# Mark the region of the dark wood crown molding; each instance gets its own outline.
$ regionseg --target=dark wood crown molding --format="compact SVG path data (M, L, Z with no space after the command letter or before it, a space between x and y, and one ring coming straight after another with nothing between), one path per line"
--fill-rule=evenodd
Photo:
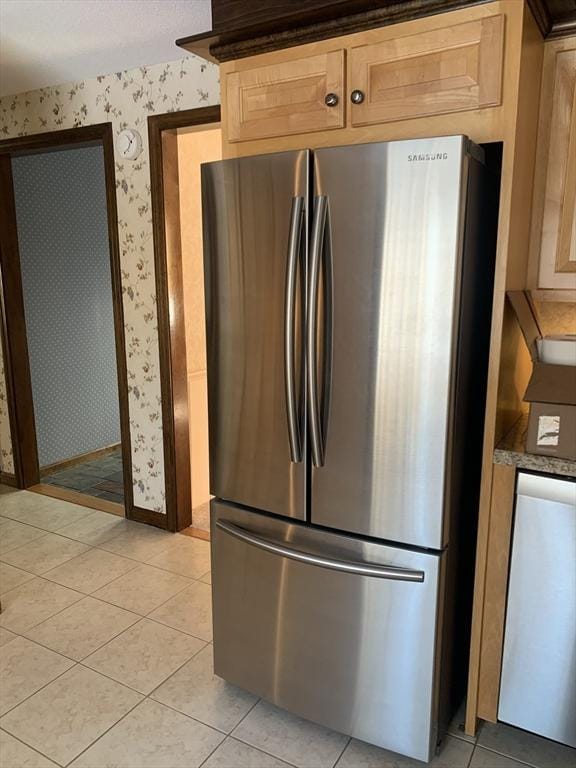
M545 38L558 38L576 34L576 0L528 0L529 6Z
M176 44L191 52L217 63L349 34L471 6L485 3L490 0L400 0L396 2L381 2L379 7L352 13L346 11L354 10L354 2L337 5L332 9L326 9L324 19L293 26L284 18L276 19L273 24L223 30L214 30L205 34L178 39ZM306 22L306 14L301 14L302 19Z
M309 11L302 9L299 16L284 10L283 15L273 18L270 10L263 21L256 22L250 1L237 0L233 3L235 14L229 27L224 26L224 14L216 15L216 7L232 0L213 0L213 18L220 20L210 32L178 39L177 45L210 61L218 63L349 34L487 3L492 0L403 0L391 1L381 0L377 7L368 8L364 0L335 1L332 5L326 5L321 0ZM561 37L576 33L576 0L526 0L544 37ZM246 8L244 14L239 7L243 4Z

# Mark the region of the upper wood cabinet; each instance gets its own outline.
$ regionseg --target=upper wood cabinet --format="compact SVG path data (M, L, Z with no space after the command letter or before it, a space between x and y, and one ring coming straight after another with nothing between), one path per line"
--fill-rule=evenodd
M504 17L502 14L352 48L350 52L350 97L359 101L351 105L351 124L357 126L495 106L501 104L504 27Z
M234 142L325 130L343 127L345 119L344 62L344 50L338 50L318 55L232 72L226 75L227 141Z
M532 273L535 277L536 287L540 289L576 289L576 42L576 37L546 43L545 49L540 104L540 112L532 219L531 258Z

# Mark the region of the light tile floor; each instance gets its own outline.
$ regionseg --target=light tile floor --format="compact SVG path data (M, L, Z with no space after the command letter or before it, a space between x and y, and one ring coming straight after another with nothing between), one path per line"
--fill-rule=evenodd
M3 608L0 620L0 768L228 768L413 768L424 765L299 719L214 677L212 664L209 543L192 538L174 535L51 498L0 487L0 591ZM507 726L485 724L476 740L465 736L461 728L463 711L455 719L442 751L432 762L433 768L575 768L576 751Z

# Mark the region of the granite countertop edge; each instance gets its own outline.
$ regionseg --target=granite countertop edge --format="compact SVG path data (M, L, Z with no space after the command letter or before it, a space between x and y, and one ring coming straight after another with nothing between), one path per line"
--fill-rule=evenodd
M576 477L576 461L569 459L525 453L525 440L528 420L528 416L524 414L514 425L494 451L493 458L494 463L514 466L544 473L572 477Z

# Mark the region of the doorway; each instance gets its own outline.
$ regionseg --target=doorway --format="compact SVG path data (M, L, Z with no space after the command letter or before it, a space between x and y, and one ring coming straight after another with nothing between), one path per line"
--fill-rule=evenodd
M4 354L7 365L7 383L14 448L17 486L122 516L131 503L131 476L123 322L118 252L112 131L110 123L0 142L0 186L7 205L0 233L0 253L4 291Z
M161 368L164 373L162 387L168 514L172 511L173 530L187 529L192 535L209 538L209 462L206 351L200 168L202 163L221 159L220 107L210 107L152 117L148 119L152 183Z

